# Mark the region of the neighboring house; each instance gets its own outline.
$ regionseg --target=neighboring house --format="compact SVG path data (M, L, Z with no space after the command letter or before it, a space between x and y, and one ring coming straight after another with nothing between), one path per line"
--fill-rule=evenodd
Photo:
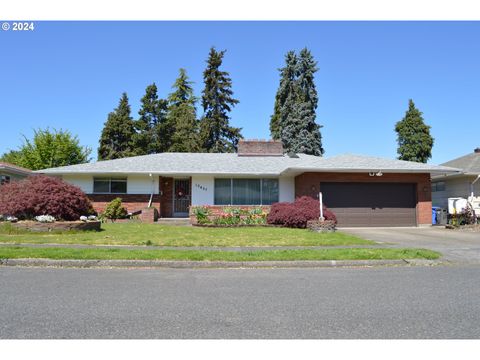
M0 186L11 181L21 179L33 174L32 170L27 169L8 163L0 162Z
M342 155L326 158L300 154L284 154L280 141L240 141L237 153L162 153L41 170L41 173L60 176L65 180L78 186L88 195L97 211L102 211L106 203L120 196L130 213L144 208L150 203L158 209L161 217L187 217L190 205L240 206L269 205L276 202L289 201L304 195L316 198L321 190L326 205L336 213L340 226L414 226L431 224L431 192L430 179L431 175L455 173L457 169L418 163L355 155Z
M480 174L480 148L476 148L472 153L466 155L442 164L444 166L452 167L460 169L461 171L457 173L452 173L434 176L432 178L432 201L434 206L438 206L444 208L448 208L448 198L457 197L467 198L470 197L473 191L475 197L480 197L480 180L475 181Z

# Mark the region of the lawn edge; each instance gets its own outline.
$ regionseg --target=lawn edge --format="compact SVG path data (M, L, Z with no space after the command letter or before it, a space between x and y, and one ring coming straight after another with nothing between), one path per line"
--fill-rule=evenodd
M341 267L363 267L386 266L431 266L444 264L441 260L413 259L377 260L297 260L293 261L289 260L277 261L201 261L179 260L80 260L70 259L60 260L37 258L19 258L17 259L0 259L0 266L39 267L82 268L183 268L187 269L198 268L318 268Z

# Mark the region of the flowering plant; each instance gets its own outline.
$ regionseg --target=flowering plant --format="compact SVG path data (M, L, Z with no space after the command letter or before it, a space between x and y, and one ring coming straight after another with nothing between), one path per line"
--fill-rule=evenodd
M40 215L35 217L35 220L41 223L51 223L55 222L55 218L53 216L49 215Z

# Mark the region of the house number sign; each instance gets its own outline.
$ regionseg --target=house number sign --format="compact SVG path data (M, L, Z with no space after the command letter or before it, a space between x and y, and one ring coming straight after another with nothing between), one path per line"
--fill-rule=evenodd
M195 187L201 190L206 191L209 189L205 186L199 184L195 184Z

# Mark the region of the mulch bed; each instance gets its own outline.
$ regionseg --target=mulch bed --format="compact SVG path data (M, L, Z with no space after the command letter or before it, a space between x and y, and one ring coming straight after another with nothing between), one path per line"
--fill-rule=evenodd
M190 225L195 226L201 227L220 228L227 228L246 227L278 227L277 225L269 224L233 224L229 225L211 224L205 224L193 223Z
M480 232L480 224L476 224L474 225L464 225L458 226L448 225L444 226L448 229L452 229L455 230L473 232Z

